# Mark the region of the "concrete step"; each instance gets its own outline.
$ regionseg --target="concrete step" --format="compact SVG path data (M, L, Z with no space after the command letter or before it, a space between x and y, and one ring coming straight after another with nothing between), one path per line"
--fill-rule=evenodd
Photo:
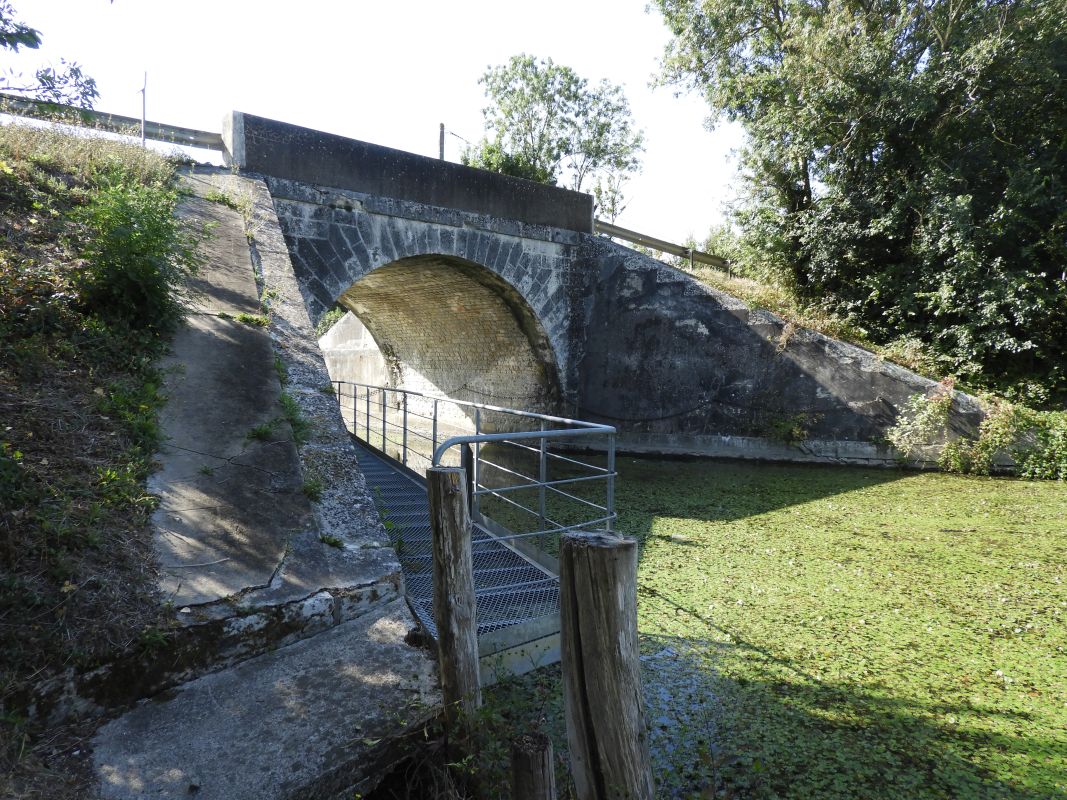
M382 767L401 757L406 735L424 725L440 702L431 655L404 642L415 622L403 600L397 600L307 640L182 685L176 690L142 704L99 729L93 741L94 765L105 800L133 800L137 798L196 798L200 800L328 800L368 792L382 775Z

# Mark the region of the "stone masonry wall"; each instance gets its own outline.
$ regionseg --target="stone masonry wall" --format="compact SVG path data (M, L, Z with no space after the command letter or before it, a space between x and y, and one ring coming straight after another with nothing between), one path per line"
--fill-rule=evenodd
M735 299L707 287L682 272L605 239L587 235L581 245L581 273L589 277L584 335L578 367L580 403L578 413L585 418L614 424L623 431L622 444L632 450L865 463L893 463L893 455L881 443L904 403L914 394L931 392L936 383L882 360L870 352L805 329L796 329L772 313L751 310ZM957 431L973 430L982 416L976 400L957 392L952 423ZM803 432L803 441L790 441L792 428Z

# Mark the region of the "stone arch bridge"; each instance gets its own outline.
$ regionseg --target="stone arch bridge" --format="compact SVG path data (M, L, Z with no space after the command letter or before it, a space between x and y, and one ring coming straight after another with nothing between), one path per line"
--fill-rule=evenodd
M893 458L879 443L910 395L930 391L935 384L858 348L794 326L709 288L680 271L594 233L592 197L236 112L224 124L225 149L230 162L266 178L310 317L315 321L338 303L352 313L324 342L334 377L439 393L452 398L561 413L617 425L621 448L635 451L888 464ZM974 426L980 411L961 394L953 423L962 429ZM802 431L800 439L781 431Z

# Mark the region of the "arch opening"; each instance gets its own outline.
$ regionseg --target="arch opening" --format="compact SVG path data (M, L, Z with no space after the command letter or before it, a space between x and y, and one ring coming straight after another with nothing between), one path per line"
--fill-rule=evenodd
M553 348L534 312L516 289L483 266L450 256L432 255L403 258L368 273L345 291L337 301L350 312L321 341L333 379L376 384L462 400L547 413L557 412L560 402L559 372ZM469 411L455 406L452 414L469 418Z

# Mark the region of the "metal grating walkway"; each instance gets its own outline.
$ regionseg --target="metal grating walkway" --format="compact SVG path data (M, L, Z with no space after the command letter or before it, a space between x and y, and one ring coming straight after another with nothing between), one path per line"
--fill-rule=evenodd
M421 623L436 637L437 633L432 610L432 542L426 489L424 483L392 463L389 459L369 449L353 437L359 464L365 476L376 506L398 555L403 571L409 599ZM558 578L507 546L479 525L475 525L472 535L472 550L479 636L541 617L559 614Z

